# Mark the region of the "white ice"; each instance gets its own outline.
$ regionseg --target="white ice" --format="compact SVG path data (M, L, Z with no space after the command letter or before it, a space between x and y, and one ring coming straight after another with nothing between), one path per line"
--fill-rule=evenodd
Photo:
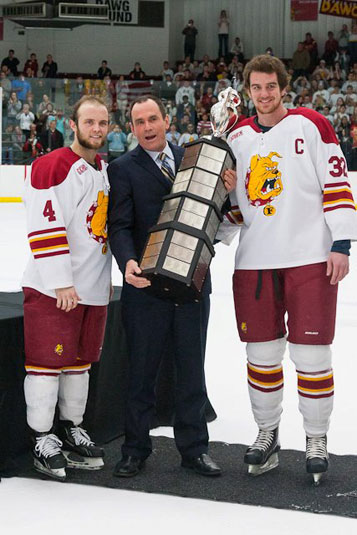
M173 535L184 530L190 533L264 534L288 533L298 535L308 530L313 533L318 530L326 535L334 535L338 531L351 534L356 530L354 520L324 515L190 499L59 483L14 478L3 479L0 485L0 533L6 535L18 534L24 531L28 535L37 535L43 531L53 534L97 533L129 530L135 535L145 531L160 534L169 531ZM211 440L247 444L255 440L256 426L251 415L246 384L245 346L239 342L236 329L231 290L231 280L235 248L234 244L229 247L218 245L212 267L213 291L207 350L206 372L209 397L218 415L218 419L209 426ZM357 447L355 378L357 374L355 334L357 323L357 245L352 249L350 274L340 285L336 335L333 347L335 382L335 405L328 439L330 453L357 455ZM21 277L29 250L26 237L24 208L22 204L0 204L0 291L19 291ZM286 355L284 366L285 383L283 416L280 428L282 447L304 450L305 440L301 417L297 409L296 376L293 366ZM158 428L152 434L172 436L171 428ZM115 266L112 271L114 284L120 285L122 278Z

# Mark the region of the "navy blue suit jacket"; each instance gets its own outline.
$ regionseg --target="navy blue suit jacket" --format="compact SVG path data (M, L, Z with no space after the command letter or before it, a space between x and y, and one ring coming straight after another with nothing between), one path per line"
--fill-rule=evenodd
M108 174L111 187L109 197L108 228L110 247L121 271L124 275L127 261L131 259L140 260L150 228L157 223L163 204L163 197L170 193L171 187L170 183L150 156L138 145L135 149L111 162L108 168ZM185 149L169 144L173 154L177 173ZM211 292L210 276L208 275L204 288L203 294L207 295ZM140 288L139 292L145 291Z

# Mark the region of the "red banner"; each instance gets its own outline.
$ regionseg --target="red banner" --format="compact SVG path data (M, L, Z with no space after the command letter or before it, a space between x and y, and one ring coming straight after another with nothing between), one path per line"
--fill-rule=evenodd
M357 2L350 0L322 0L320 7L320 13L322 14L340 17L350 18L357 19Z
M308 21L317 20L318 16L318 0L291 0L291 20L296 21Z

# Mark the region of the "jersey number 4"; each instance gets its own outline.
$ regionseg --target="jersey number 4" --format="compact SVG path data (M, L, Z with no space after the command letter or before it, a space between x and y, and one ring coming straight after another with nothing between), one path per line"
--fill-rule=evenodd
M44 209L43 214L44 217L48 217L48 221L51 222L56 220L55 213L52 206L52 202L53 201L49 200L47 201L46 201Z

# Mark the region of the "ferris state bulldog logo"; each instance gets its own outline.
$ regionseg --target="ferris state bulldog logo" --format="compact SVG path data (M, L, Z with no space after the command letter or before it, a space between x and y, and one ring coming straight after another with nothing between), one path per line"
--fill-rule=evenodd
M97 241L98 243L103 244L102 250L102 254L106 254L108 249L107 242L108 235L107 232L107 216L109 197L103 193L105 192L103 190L98 192L97 200L90 208L87 214L86 223L87 227L90 237Z
M275 198L281 194L283 190L283 186L281 178L281 173L278 168L278 162L272 160L273 157L282 158L277 152L270 152L268 156L253 155L250 162L250 166L247 172L245 182L246 194L251 205L257 207L264 206L263 210L264 216L273 216L276 212L276 208L270 204Z

